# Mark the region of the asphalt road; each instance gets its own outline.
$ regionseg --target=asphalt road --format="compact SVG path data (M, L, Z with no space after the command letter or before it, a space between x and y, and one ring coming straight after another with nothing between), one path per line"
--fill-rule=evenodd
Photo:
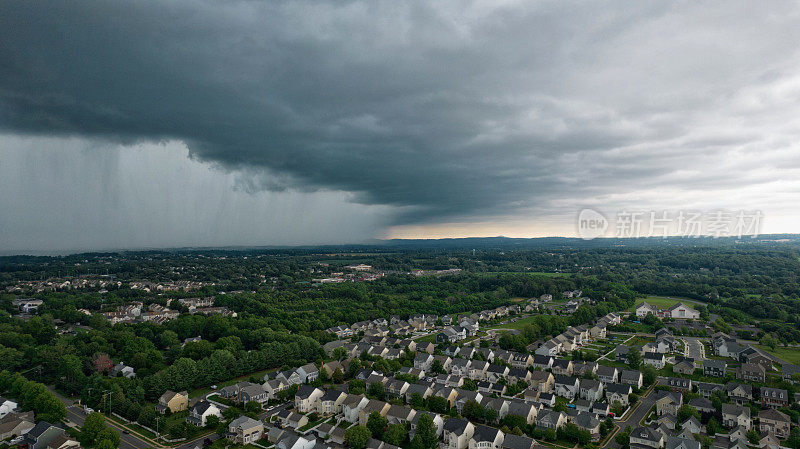
M120 449L143 449L152 447L153 445L131 434L127 434L123 433L121 428L118 427L113 423L107 420L106 425L120 435ZM67 405L65 401L67 408L67 420L79 426L82 426L85 420L86 414L81 407L74 405Z
M638 428L639 423L646 415L655 403L654 395L651 390L651 393L645 397L641 398L637 407L628 417L626 420L615 422L617 429L614 433L615 437L617 433L622 432L628 425L633 429ZM619 449L620 447L613 436L606 444L603 448L615 449Z
M75 405L73 400L67 398L55 391L52 387L48 386L48 388L57 398L63 402L66 408L66 420L78 426L82 426L87 415L82 407ZM120 435L120 449L143 449L152 447L153 445L131 434L124 434L120 428L110 421L106 420L106 425Z
M705 359L705 348L700 338L696 337L680 337L685 343L688 349L687 356L692 358L697 361L701 361Z

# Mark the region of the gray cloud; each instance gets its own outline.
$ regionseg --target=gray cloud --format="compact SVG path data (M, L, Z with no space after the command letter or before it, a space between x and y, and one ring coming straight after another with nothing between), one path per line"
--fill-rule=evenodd
M783 1L765 8L750 2L701 3L687 2L471 2L218 2L214 1L60 2L7 1L0 3L0 125L7 133L103 139L124 144L178 139L187 143L192 157L240 173L236 187L245 191L326 190L352 192L351 202L391 206L393 225L473 220L505 215L541 216L565 213L586 204L614 207L645 199L672 206L694 200L698 192L708 192L708 202L728 200L729 189L792 178L797 174L799 78L797 4ZM774 186L747 200L747 206L797 186Z

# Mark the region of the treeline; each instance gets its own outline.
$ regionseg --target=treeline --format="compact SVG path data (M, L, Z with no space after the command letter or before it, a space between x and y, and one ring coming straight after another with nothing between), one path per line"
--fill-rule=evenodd
M33 381L27 379L19 373L13 373L5 369L0 372L0 391L16 399L20 407L24 410L32 410L38 420L44 420L53 423L57 423L66 416L66 406L52 392L48 390L44 384Z

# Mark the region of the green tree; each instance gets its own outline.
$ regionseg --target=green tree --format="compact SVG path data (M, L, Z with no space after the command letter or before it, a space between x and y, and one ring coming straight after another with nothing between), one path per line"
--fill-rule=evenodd
M384 434L384 441L390 444L397 446L404 442L407 437L408 433L404 424L390 424L387 428Z
M416 409L420 409L424 407L424 399L420 393L413 393L409 399L409 404L412 408Z
M220 418L216 415L213 415L213 414L206 417L206 425L205 425L207 429L215 429L219 426L220 422Z
M469 400L463 405L461 414L466 418L472 421L479 421L484 419L484 407L475 400Z
M376 410L369 415L366 425L369 430L374 438L378 439L382 439L383 434L387 425L387 419L381 415Z
M350 447L354 449L365 449L367 442L371 436L371 432L367 427L358 425L349 427L345 432L345 443Z
M344 375L341 369L337 367L333 373L332 376L332 381L336 384L340 384L344 382Z
M245 405L245 411L249 413L256 413L256 414L261 412L262 408L260 403L256 401L248 401Z
M430 371L431 373L436 374L446 374L446 372L441 361L437 360L434 360L431 366Z
M627 358L627 365L632 369L640 369L642 362L642 356L636 348L632 348L628 351Z
M693 416L698 419L700 419L700 413L693 407L687 404L683 404L678 410L676 419L678 423L682 423L686 420Z
M93 412L88 415L81 427L79 436L81 443L87 446L94 447L100 439L101 432L106 428L105 423L105 418L100 412Z
M438 445L438 440L436 434L436 429L433 423L433 420L429 414L425 413L420 418L418 421L416 431L414 437L411 442L411 449L436 449Z

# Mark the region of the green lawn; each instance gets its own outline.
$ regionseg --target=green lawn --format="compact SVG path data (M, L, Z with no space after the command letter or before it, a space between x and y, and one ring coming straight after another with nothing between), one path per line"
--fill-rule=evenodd
M641 298L637 299L635 305L627 310L632 312L635 311L635 307L642 302L646 302L654 306L661 308L667 308L672 306L678 303L683 302L690 307L694 305L694 303L687 301L683 298L675 297L668 297L651 295L645 298Z
M768 347L761 345L755 345L760 349L773 355L789 362L793 364L800 364L800 348L795 347L791 347L787 348L778 346L774 351Z
M413 340L417 342L425 342L436 343L436 333L434 333L422 337L414 338Z
M534 322L534 318L538 315L532 315L520 319L514 322L503 324L498 324L487 327L487 329L514 329L519 330L528 325Z

